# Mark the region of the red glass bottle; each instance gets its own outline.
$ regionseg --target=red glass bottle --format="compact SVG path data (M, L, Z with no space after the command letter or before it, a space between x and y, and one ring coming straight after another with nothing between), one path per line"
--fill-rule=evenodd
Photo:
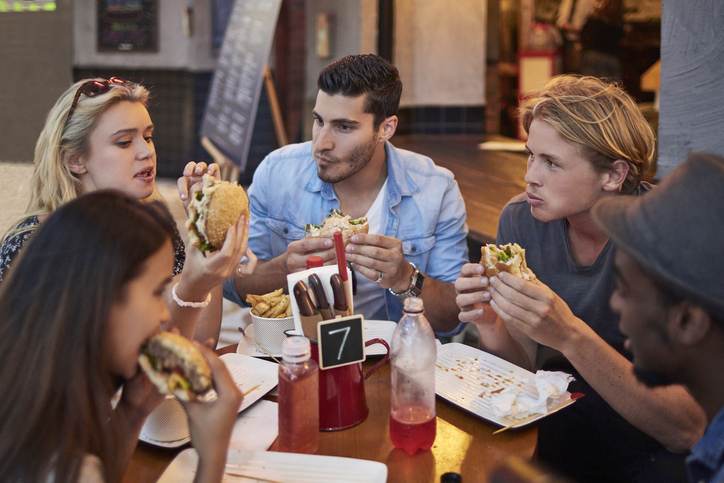
M279 365L278 400L279 451L303 453L314 453L318 450L319 432L319 405L318 382L318 367L315 361L311 360L310 343L306 337L293 336L285 339L282 348L282 361Z

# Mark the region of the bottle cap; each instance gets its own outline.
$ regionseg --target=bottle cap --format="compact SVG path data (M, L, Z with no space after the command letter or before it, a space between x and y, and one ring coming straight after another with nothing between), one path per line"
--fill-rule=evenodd
M423 301L421 298L415 297L409 297L404 300L404 312L411 313L419 313L423 312L424 308Z
M307 258L306 263L306 269L321 267L324 265L324 261L321 257L316 255L312 255Z
M284 339L282 346L282 357L285 362L290 362L295 363L304 362L310 359L311 355L311 351L309 339L301 336L292 336Z
M462 483L462 478L460 474L455 472L447 472L443 474L442 473L440 480L441 483Z

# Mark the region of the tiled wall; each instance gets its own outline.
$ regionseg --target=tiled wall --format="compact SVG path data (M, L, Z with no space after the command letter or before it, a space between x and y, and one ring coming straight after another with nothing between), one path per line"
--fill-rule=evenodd
M459 134L464 133L483 134L485 130L485 106L416 106L401 108L399 114L400 121L398 126L397 133L402 134Z

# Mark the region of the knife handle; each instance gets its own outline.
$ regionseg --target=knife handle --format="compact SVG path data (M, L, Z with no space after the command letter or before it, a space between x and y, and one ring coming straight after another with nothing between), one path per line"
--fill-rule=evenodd
M330 282L332 289L334 297L334 309L339 315L346 314L348 310L348 305L346 299L344 286L340 274L333 274L330 279Z
M311 298L306 284L300 280L294 285L293 290L294 296L298 306L299 310L301 316L313 316L317 312Z

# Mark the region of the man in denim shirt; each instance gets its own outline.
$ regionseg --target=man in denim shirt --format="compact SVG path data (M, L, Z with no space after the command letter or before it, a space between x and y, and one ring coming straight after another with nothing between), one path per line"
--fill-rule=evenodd
M724 325L724 258L721 253L724 241L724 157L694 153L652 192L636 199L623 197L601 201L594 209L594 217L619 248L616 255L617 287L611 298L611 306L620 316L620 330L627 337L626 346L634 356L634 371L641 382L653 387L672 384L684 384L702 407L709 422L703 438L695 445L686 461L691 482L709 482L724 483Z
M427 316L440 335L459 327L453 283L468 257L466 239L467 233L465 205L453 175L425 156L395 148L389 141L395 132L402 85L396 68L380 57L369 54L348 56L329 65L319 75L312 141L284 147L270 154L258 167L249 190L251 217L249 246L261 260L254 274L226 284L225 296L238 302L248 293L263 293L286 285L286 275L303 269L309 255L319 255L328 263L334 263L335 255L332 240L325 238L305 238L304 225L321 223L331 209L336 208L353 218L368 216L370 233L354 235L347 247L347 258L357 273L358 287L354 309L369 319L398 320L401 316L402 299L407 296L420 296L424 299Z

